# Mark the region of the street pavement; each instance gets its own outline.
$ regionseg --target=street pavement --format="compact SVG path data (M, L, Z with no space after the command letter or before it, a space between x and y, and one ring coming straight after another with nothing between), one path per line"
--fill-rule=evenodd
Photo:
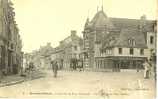
M15 98L35 98L39 97L45 99L51 98L56 99L71 99L69 98L76 99L81 99L79 98L85 99L89 98L94 99L146 99L154 99L156 94L155 91L156 90L155 85L155 81L152 79L143 79L143 72L130 71L116 72L104 72L80 71L82 72L76 71L59 71L58 73L58 77L56 78L53 77L53 72L50 70L46 70L45 73L47 74L46 77L29 81L28 81L18 84L10 86L2 87L0 89L0 98L6 98L10 97Z
M45 73L41 72L43 71L36 70L35 71L31 71L33 72L23 74L23 76L19 74L14 75L4 76L3 77L0 81L0 87L9 86L20 83L26 81L37 79L45 76Z

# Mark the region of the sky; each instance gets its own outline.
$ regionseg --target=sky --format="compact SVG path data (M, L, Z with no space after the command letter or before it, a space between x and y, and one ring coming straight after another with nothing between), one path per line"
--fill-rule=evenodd
M100 11L103 3L104 11L108 17L129 18L133 18L138 19L144 14L146 15L147 19L156 19L157 2L156 0L12 0L14 4L15 12L16 14L15 19L18 25L19 31L20 29L20 34L23 41L23 49L21 49L25 52L31 52L31 51L39 49L40 47L45 45L49 42L51 42L53 48L59 45L59 41L63 40L65 38L70 35L70 31L72 30L76 30L78 35L82 37L82 32L84 28L85 22L88 16L91 20L93 18L97 11L97 7L98 5Z

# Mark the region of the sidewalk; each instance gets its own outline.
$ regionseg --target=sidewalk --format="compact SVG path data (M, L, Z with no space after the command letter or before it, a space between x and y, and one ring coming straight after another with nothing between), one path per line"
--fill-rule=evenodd
M22 77L18 75L12 75L10 76L4 76L1 81L0 83L0 87L8 86L20 83L25 81L25 77Z
M45 76L45 73L44 73L40 71L34 71L31 75L27 74L26 74L25 78L24 76L20 76L18 73L17 75L5 76L3 77L0 83L0 87L8 86L16 84L21 83L25 81L28 81L36 79L41 78Z

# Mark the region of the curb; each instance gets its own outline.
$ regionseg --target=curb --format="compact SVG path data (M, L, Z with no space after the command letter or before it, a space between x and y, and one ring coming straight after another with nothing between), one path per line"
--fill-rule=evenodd
M0 87L10 86L13 85L24 82L25 80L24 79L22 80L16 81L3 84L0 84Z
M45 77L43 76L37 76L39 77L30 78L32 79L28 78L25 78L21 80L9 82L8 83L0 84L0 88L1 87L9 86L17 84L24 82L33 80Z

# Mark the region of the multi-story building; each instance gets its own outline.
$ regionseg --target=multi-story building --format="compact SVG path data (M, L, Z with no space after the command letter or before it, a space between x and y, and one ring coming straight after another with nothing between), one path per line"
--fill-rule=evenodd
M147 20L145 16L142 16L141 19L137 19L117 18L107 17L102 8L102 10L97 12L93 19L90 21L87 19L83 33L84 51L84 66L85 68L100 69L108 69L123 68L127 68L127 69L131 68L135 68L143 62L146 58L150 58L151 54L151 51L156 51L156 20Z
M71 35L64 39L65 40L60 41L60 44L56 49L54 53L52 53L52 59L55 59L53 60L57 59L59 62L60 64L61 62L60 66L65 69L70 69L70 66L72 62L72 60L77 60L82 59L81 55L82 49L82 38L78 36L77 37L76 31L72 30L71 33Z
M30 62L34 62L33 63L36 69L46 69L50 68L51 58L50 58L52 51L53 53L53 47L52 49L51 43L47 43L47 45L46 46L42 46L37 50L34 51L30 53L25 54L25 58L26 62L25 65L29 65Z
M52 52L50 58L51 56L51 61L57 61L58 63L58 65L59 69L63 69L64 59L63 60L64 56L64 50L59 46L55 48L54 49Z
M14 9L12 6L13 5L11 1L9 0L1 0L0 3L0 69L3 74L11 74L15 73L15 74L19 72L22 65L22 50L21 52L22 46L22 41L19 34L19 29L18 31L17 25L14 18L15 14Z

